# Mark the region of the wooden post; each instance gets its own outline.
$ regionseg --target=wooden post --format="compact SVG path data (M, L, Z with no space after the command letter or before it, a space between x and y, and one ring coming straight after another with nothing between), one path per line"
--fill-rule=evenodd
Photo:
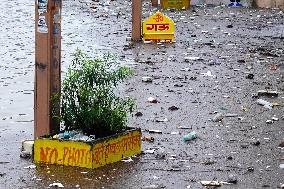
M132 40L137 41L139 41L141 38L141 27L142 11L142 0L132 0Z
M61 87L61 41L61 16L62 0L36 0L35 7L35 79L34 102L34 137L36 138L48 134L58 133L60 128L60 124L56 116L59 116L60 110L60 103L59 99Z

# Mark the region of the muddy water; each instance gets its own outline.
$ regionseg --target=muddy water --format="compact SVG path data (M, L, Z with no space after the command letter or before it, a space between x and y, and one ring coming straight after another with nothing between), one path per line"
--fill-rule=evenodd
M135 76L122 87L123 93L131 96L137 100L137 111L142 112L142 117L130 116L129 125L149 129L161 130L164 134L150 134L145 130L142 135L155 137L154 143L142 142L143 151L156 148L155 154L145 154L130 163L118 163L94 170L56 166L39 166L35 169L23 169L33 162L18 158L21 139L31 139L33 131L34 26L33 3L26 0L12 1L5 0L2 4L1 19L1 46L0 55L1 59L0 92L1 107L0 118L0 140L1 144L0 157L0 188L46 188L55 181L61 183L67 188L140 188L152 185L162 188L201 188L200 180L216 180L227 181L229 173L235 175L238 181L236 185L223 185L222 188L277 188L283 180L283 171L278 168L284 153L277 147L283 139L283 94L276 98L264 97L260 98L281 104L270 110L256 104L252 94L261 89L271 89L283 92L283 43L284 17L280 10L233 9L220 7L196 8L180 12L164 11L176 22L176 44L133 44L126 40L131 30L131 1L96 2L88 1L63 1L63 38L62 42L63 74L72 58L70 54L78 47L91 54L101 54L109 51L118 54L119 62L132 66L135 70ZM182 136L190 131L179 127L186 127L197 132L197 139L187 143L183 142ZM217 112L237 114L237 117L225 117L222 122L214 122L210 120ZM143 11L143 19L153 12L148 2L144 2ZM142 83L141 76L150 76L154 78L153 83ZM147 97L156 96L160 103L155 104L147 103ZM265 123L274 116L280 119L272 124ZM173 105L179 108L176 112L167 109ZM253 79L245 78L250 72L254 75ZM261 143L257 146L252 144L256 139ZM185 57L191 57L191 60L185 61ZM169 120L164 123L158 120ZM91 7L97 7L95 12Z

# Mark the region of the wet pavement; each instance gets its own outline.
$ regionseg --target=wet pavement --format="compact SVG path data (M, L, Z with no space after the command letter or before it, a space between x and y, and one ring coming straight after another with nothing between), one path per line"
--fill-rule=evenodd
M63 75L72 58L71 54L78 47L92 55L110 52L117 54L121 63L133 67L136 74L121 88L122 94L131 96L137 100L137 110L142 116L131 115L129 125L142 128L144 136L154 137L154 142L142 141L142 148L144 152L140 157L134 158L134 162L125 163L121 162L94 170L57 166L40 166L30 169L24 168L33 164L31 160L19 158L22 139L33 139L33 91L34 69L34 3L26 0L10 1L4 0L2 4L0 38L2 47L0 51L1 62L0 95L1 102L0 123L0 188L48 188L51 183L61 183L68 188L203 188L199 181L206 180L228 181L232 176L237 178L237 184L220 186L223 188L279 188L283 180L283 170L278 166L284 163L283 149L278 147L283 140L284 62L283 42L284 36L284 13L277 9L266 10L243 8L209 7L198 7L185 11L164 11L176 24L176 42L172 44L154 44L132 43L127 40L131 31L131 1L96 2L83 0L77 1L67 0L63 2L62 30L63 34L62 45ZM279 91L278 97L258 96L254 94L263 89ZM144 19L154 12L148 1L143 3L143 15ZM258 99L264 99L275 104L271 110L256 103ZM198 138L184 143L183 136L194 130ZM144 76L152 77L153 81L149 83L141 82ZM158 103L146 102L149 97L157 97ZM219 121L211 121L218 113L223 113ZM161 130L162 134L148 133L149 129Z

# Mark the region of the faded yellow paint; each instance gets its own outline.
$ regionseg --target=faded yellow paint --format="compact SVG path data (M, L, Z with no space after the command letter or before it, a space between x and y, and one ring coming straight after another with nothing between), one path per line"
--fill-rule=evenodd
M92 143L90 143L79 141L72 141L52 139L48 139L44 138L35 140L34 149L34 159L35 163L57 164L59 165L74 166L90 168L95 168L119 161L126 157L132 156L141 152L141 130L132 130L120 135L97 140Z
M174 40L174 24L173 20L168 17L164 15L160 12L158 11L143 22L142 30L143 32L143 40L146 41L164 41L169 42Z
M161 4L164 10L165 9L171 8L180 9L188 9L190 6L190 0L161 0Z

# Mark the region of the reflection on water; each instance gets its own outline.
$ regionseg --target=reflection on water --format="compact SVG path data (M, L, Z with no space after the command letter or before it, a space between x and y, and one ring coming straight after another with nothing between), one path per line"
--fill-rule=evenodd
M65 188L74 188L79 185L81 189L82 188L103 188L101 187L109 188L114 184L118 184L122 180L127 182L128 178L133 180L134 175L133 174L134 171L141 168L141 165L139 161L140 158L135 158L133 162L129 163L119 162L101 167L96 169L91 169L67 166L47 165L38 165L35 172L35 180L37 180L37 184L41 185L46 187L55 182L62 183Z

